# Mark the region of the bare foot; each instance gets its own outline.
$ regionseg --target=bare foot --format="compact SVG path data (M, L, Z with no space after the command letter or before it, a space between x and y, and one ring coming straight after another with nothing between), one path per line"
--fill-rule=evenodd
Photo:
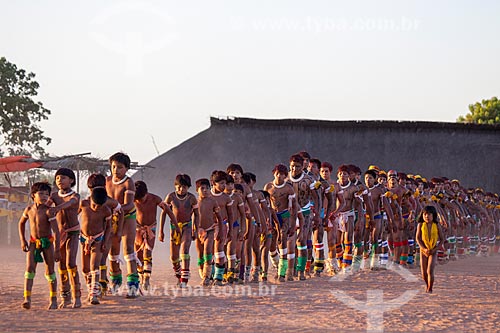
M93 296L90 301L90 302L92 305L96 305L100 304L100 303L97 296Z
M55 300L51 300L47 309L50 310L54 309L58 309L57 301Z
M25 300L22 304L22 308L26 309L30 309L31 305L31 301L29 300Z
M64 299L59 305L59 307L60 309L68 307L71 305L71 301L66 299Z
M80 298L79 297L75 299L72 305L72 308L80 308L82 306Z

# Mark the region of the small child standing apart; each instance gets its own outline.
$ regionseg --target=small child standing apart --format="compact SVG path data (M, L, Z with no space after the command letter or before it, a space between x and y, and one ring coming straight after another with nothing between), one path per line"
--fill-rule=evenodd
M50 301L48 309L57 309L57 282L54 270L54 261L58 262L60 259L60 251L59 247L60 239L60 235L55 216L50 216L49 208L46 204L50 194L51 188L49 184L45 182L37 182L32 185L30 192L33 204L28 206L24 211L22 216L19 221L19 233L22 250L27 253L24 293L24 301L21 306L25 309L30 309L31 305L31 294L37 263L45 261L46 269L46 278L49 283L50 291ZM28 220L30 228L30 239L28 243L25 237L25 227ZM55 247L53 243L54 239L51 230L55 233Z

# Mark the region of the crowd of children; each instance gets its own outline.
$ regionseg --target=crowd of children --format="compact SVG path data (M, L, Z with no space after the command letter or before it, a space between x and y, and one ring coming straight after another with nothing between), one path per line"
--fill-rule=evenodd
M30 309L32 287L37 263L45 261L47 278L50 288L50 309L81 306L81 288L76 258L80 246L82 271L87 288L87 299L90 304L99 304L101 294L116 294L122 287L121 250L126 263L126 296L133 299L149 288L153 262L152 256L157 230L159 242L165 241L165 222L169 217L171 263L180 288L185 288L189 282L191 262L189 249L193 240L198 253L197 266L203 286L220 286L225 284L267 282L270 265L275 268L274 282L283 283L326 275L353 273L361 269L380 270L395 264L411 268L419 263L427 292L432 294L435 264L472 255L488 256L500 252L500 204L498 195L479 189L466 189L460 186L460 182L443 177L430 179L393 170L386 172L373 164L364 172L356 165L340 165L336 171L336 180L332 176L332 164L311 157L306 151L291 155L288 165L278 164L269 172L270 180L262 190L255 189L256 175L244 171L240 164L231 164L224 170L215 170L209 177L196 180L195 184L197 196L190 192L191 178L185 174L176 175L173 191L164 200L149 192L144 181L134 181L125 174L130 167L130 158L122 152L110 156L111 175L92 174L87 180L90 196L83 200L74 190L75 174L68 168L57 169L55 177L56 192L52 192L49 183L37 182L31 188L32 203L25 210L19 222L19 232L22 248L27 254L23 308ZM55 262L59 262L60 302L58 306ZM30 239L26 240L25 227L29 220ZM158 206L161 210L159 226L156 220Z

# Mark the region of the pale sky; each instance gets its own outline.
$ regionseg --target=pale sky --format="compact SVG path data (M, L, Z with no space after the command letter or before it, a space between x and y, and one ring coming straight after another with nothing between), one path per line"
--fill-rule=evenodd
M0 54L21 68L34 72L40 85L38 100L52 111L49 121L42 123L42 128L53 141L46 151L56 155L89 152L104 159L116 151L125 151L135 162L146 163L157 156L152 137L161 154L209 127L209 116L269 118L301 118L331 120L410 120L455 122L457 117L468 113L468 104L500 95L500 45L497 40L500 33L500 2L492 0L479 2L454 0L382 1L293 1L289 0L241 1L12 1L0 0Z

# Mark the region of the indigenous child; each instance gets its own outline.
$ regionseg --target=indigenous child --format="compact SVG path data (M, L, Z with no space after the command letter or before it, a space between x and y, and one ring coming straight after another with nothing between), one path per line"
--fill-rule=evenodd
M259 217L256 221L255 231L251 245L253 257L253 266L251 269L251 280L249 275L244 275L247 282L259 283L259 275L261 272L261 264L262 255L261 238L262 236L267 237L267 235L272 235L266 225L270 223L267 218L269 215L269 208L266 200L261 192L254 189L254 185L256 184L256 176L250 172L245 172L242 177L242 178L252 192L255 206L256 206Z
M315 214L315 207L320 210L318 194L314 190L314 180L304 172L304 159L298 154L290 156L290 169L288 177L288 181L294 189L299 207L298 217L299 221L299 231L297 235L297 248L298 252L297 265L297 269L300 280L305 280L305 270L307 259L307 246L308 240L312 247L312 240L308 236L312 234L313 224L317 226L320 221L319 212ZM288 256L289 261L288 266L289 273L287 273L287 279L293 281L293 270L295 262L295 253L289 253Z
M389 170L387 174L388 178L388 191L384 195L389 198L390 207L393 213L392 236L394 251L393 263L396 264L405 263L407 259L407 254L405 253L408 243L406 236L405 224L402 215L402 210L401 205L403 196L406 191L399 183L398 178L398 173L394 170Z
M134 250L136 222L136 212L134 204L135 188L133 180L128 177L126 173L130 167L130 159L128 155L118 152L111 156L109 160L111 167L111 175L106 178L106 189L109 196L119 202L124 212L123 232L122 237L124 254L124 258L127 263L127 285L128 289L127 294L127 298L134 298L138 296L139 288L139 276L137 272L137 258ZM112 287L112 291L116 292L121 285L122 281L122 275L119 264L118 257L120 248L118 243L118 247L111 248L111 254L114 260L111 263L111 269L110 274Z
M439 247L441 247L444 242L444 235L437 220L437 212L434 206L425 206L418 220L417 232L416 236L420 249L420 257L422 278L423 278L426 284L426 293L433 293L434 273L437 260L437 252Z
M46 267L46 274L45 276L49 283L50 293L50 301L48 309L57 309L57 284L56 275L54 271L54 261L59 261L60 257L60 249L58 245L60 241L60 235L55 216L51 217L49 208L46 204L51 191L49 184L45 182L37 182L32 185L30 192L33 203L25 209L19 221L19 234L22 250L27 253L24 292L24 301L21 306L25 309L30 309L31 305L31 294L37 263L45 261ZM30 239L28 243L25 237L25 227L28 220L30 228ZM54 239L51 230L54 232L57 246L53 246Z
M245 263L244 268L240 274L240 278L243 276L246 282L250 282L250 273L252 262L252 252L259 249L254 248L254 242L257 226L261 224L261 215L258 209L258 204L256 204L253 192L243 178L243 169L241 165L232 163L227 167L226 172L234 178L235 184L241 185L243 189L242 197L245 203L246 215L246 230L244 240L244 252L242 256Z
M190 276L190 257L189 252L192 240L196 239L196 235L199 225L199 216L198 203L196 197L187 190L191 187L191 178L186 174L178 174L174 180L175 191L167 195L165 199L166 204L168 204L176 218L171 220L170 229L170 247L171 259L175 275L178 280L180 288L186 287ZM159 239L162 243L164 240L164 227L167 211L163 210L160 220Z
M196 245L198 251L199 263L203 263L203 280L201 284L207 287L210 283L210 275L211 277L213 262L214 234L217 227L217 231L216 237L219 242L222 236L222 218L220 214L220 209L216 201L210 193L210 181L205 178L196 181L196 189L199 196L198 205L199 205L200 223L197 233Z
M249 230L253 225L247 205L245 205L244 197L245 190L242 184L234 183L234 194L242 199L243 204L244 216L240 225L240 229L237 236L238 243L237 241L236 249L237 261L239 265L239 271L236 271L234 278L239 284L243 284L246 267L245 263L246 261L246 244L250 234Z
M80 195L71 189L76 185L76 177L72 170L65 168L61 168L56 171L55 178L56 185L59 190L51 194L50 199L56 206L53 210L58 212L56 215L61 237L60 244L61 259L59 262L59 272L61 281L60 294L61 299L60 308L64 308L70 305L74 308L81 308L81 289L76 260L79 245L80 225L78 219L78 212L80 201Z
M312 190L317 192L318 200L318 207L315 211L319 214L320 222L313 226L313 233L312 237L314 242L314 273L316 277L320 277L325 267L324 234L325 223L327 226L327 216L329 216L332 210L333 204L333 191L329 190L331 189L329 181L322 178L320 173L322 164L320 160L316 158L312 158L309 163L308 170L309 174L314 181L311 188ZM306 273L310 274L313 255L312 243L308 243L308 260L306 264Z
M337 184L334 184L339 195L342 195L344 203L341 209L335 212L333 216L337 225L336 254L338 265L342 267L342 270L345 274L351 272L352 258L352 245L355 213L354 210L354 204L355 196L359 189L357 186L353 185L349 179L349 169L347 165L342 165L338 167L337 174ZM343 249L341 243L343 240Z
M392 220L392 212L389 205L388 198L384 196L385 190L381 185L377 185L377 172L372 169L368 169L364 175L365 183L369 191L373 209L373 220L368 222L366 230L367 237L365 237L365 242L371 241L371 254L372 258L370 264L370 270L378 270L380 267L382 259L381 255L382 245L384 240L382 235L383 225L383 220L382 207L385 207L386 213L390 215ZM383 263L385 269L386 262Z
M261 195L265 198L265 204L267 207L267 211L263 213L267 216L265 216L265 223L262 227L262 232L260 238L260 242L261 264L262 268L261 271L261 281L266 283L268 279L269 261L269 257L271 242L272 242L274 221L278 221L276 213L271 209L270 204L270 194L266 191L260 190Z
M243 200L240 194L235 191L235 186L233 176L227 175L226 185L224 192L230 196L234 203L231 207L234 222L228 221L232 226L229 231L228 238L227 249L226 253L229 258L226 278L228 283L232 283L236 280L238 280L239 271L238 260L241 260L241 244L242 236L245 232L246 228L246 218L244 204Z
M369 197L369 193L368 189L361 181L361 169L357 166L352 164L348 166L349 170L349 180L353 186L357 187L353 203L354 212L355 214L353 234L354 248L353 252L354 256L353 267L355 271L360 270L363 258L363 236L367 228L367 224L373 223L373 204ZM368 252L367 250L364 263L366 264L368 260Z
M227 238L227 234L232 232L232 222L230 225L227 221L234 221L232 206L234 202L228 194L224 193L227 177L226 171L214 170L211 175L211 182L212 184L211 193L220 208L220 213L222 220L222 233L220 237L216 237L215 244L215 275L214 284L220 286L221 286L225 267L226 258L224 250Z
M177 224L176 218L169 206L158 196L148 192L147 185L142 181L135 181L136 192L134 201L137 213L137 221L135 245L135 251L142 266L138 270L140 277L140 283L144 290L149 290L150 278L152 271L152 252L154 247L156 234L156 217L157 207L160 207L170 218L173 224ZM162 216L164 215L162 211Z
M338 229L338 225L335 221L337 214L344 205L344 198L338 185L331 177L333 166L328 162L322 162L320 172L321 177L329 184L329 188L325 192L324 202L322 207L331 213L326 215L326 220L324 224L327 233L328 257L325 262L326 270L328 274L332 275L340 271L340 267L336 257L337 249L336 244ZM341 245L339 242L340 251L341 253Z
M105 249L102 253L100 265L100 278L99 282L101 286L101 295L105 295L108 289L107 268L106 262L111 248L118 249L119 254L120 243L123 224L123 211L118 201L108 196L105 205L112 210L113 213L111 223L111 228L109 241L107 241ZM106 178L104 175L95 173L89 176L87 183L88 188L91 190L95 188L105 188L106 184ZM110 261L121 261L118 254L115 256L110 256Z
M82 271L86 279L89 294L88 301L94 305L99 304L98 298L101 292L99 283L100 267L102 253L106 253L106 245L109 241L111 226L112 211L105 204L107 198L107 194L105 188L92 188L90 198L82 200L79 211L81 215L81 231L80 240L82 247Z
M293 188L290 184L285 182L288 172L287 166L280 164L274 167L272 171L275 179L264 186L264 190L268 192L270 196L270 201L271 207L277 217L278 223L276 223L277 235L277 242L280 256L278 268L278 274L279 282L285 282L285 278L288 268L288 260L287 256L289 252L294 253L296 244L288 242L288 238L294 236L296 228L295 223L297 212L296 196Z

